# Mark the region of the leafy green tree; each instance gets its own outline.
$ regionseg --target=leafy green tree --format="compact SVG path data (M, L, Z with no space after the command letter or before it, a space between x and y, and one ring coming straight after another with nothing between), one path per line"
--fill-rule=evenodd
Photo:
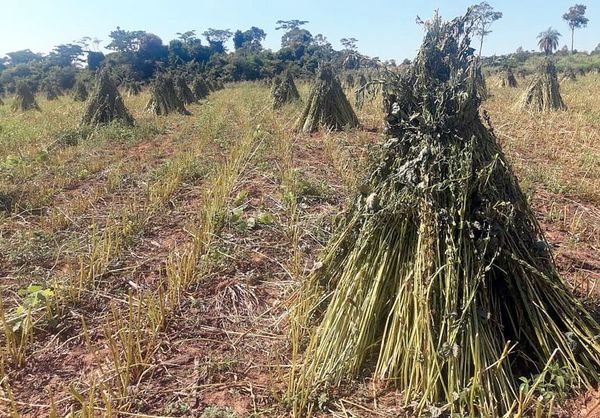
M43 59L42 55L33 52L29 49L24 49L26 50L21 50L7 53L11 65L27 64L40 61Z
M166 63L168 58L168 48L163 43L161 38L154 34L145 32L143 32L138 38L138 49L134 55L133 64L134 71L135 71L144 79L152 77L157 67L164 63Z
M258 52L262 50L262 42L266 37L266 33L262 29L255 27L251 27L250 29L243 32L239 30L236 31L233 37L234 46L236 50L243 49L250 50L248 51Z
M56 46L48 56L46 59L54 65L62 66L64 67L69 66L83 62L81 57L84 53L82 46L74 43L68 44L63 44Z
M184 33L179 32L176 34L180 37L178 38L183 44L188 45L193 44L197 42L200 42L200 40L196 35L196 31L194 30L189 30L191 31L182 32Z
M313 41L314 44L319 47L331 47L331 45L325 36L321 34L318 34L314 36Z
M309 23L309 21L297 20L291 20L287 21L281 20L276 21L276 25L277 23L276 30L280 30L282 29L287 32L291 30L298 29L299 27Z
M216 53L226 53L225 43L234 35L229 29L217 29L209 28L207 31L203 32L203 35L207 40L211 49Z
M356 52L358 48L357 48L356 44L359 40L355 38L343 38L339 41L345 49L349 51Z
M541 32L538 36L538 45L541 51L548 55L552 54L554 50L558 49L559 39L562 35L556 30L550 27L545 31Z
M475 33L480 39L479 57L480 55L481 57L484 38L491 33L490 26L491 28L492 23L500 19L503 15L501 12L495 11L493 7L485 1L471 7L470 10L475 28Z
M568 24L571 31L572 38L571 41L571 53L575 52L574 51L574 33L575 29L584 28L588 25L589 19L585 17L586 6L581 4L577 4L569 8L569 10L562 17Z
M291 20L287 21L279 20L276 23L276 30L284 30L284 33L281 39L281 48L290 48L296 50L300 48L304 48L312 42L313 40L312 34L307 30L300 27L310 22L301 20Z
M101 65L105 58L105 57L104 53L96 51L88 51L87 56L87 61L88 69L92 71L95 71L100 68Z
M184 42L180 39L175 39L170 41L168 49L169 49L169 61L172 66L176 67L185 63L191 61L189 51Z
M123 53L132 53L137 51L139 47L140 41L140 37L146 32L142 31L128 31L124 30L117 26L116 30L112 31L109 35L111 41L106 47L107 49Z

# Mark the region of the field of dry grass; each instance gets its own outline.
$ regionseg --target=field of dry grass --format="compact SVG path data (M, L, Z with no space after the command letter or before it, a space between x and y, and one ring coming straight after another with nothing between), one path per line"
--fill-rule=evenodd
M298 135L292 129L301 105L293 105L275 113L270 109L269 88L261 84L237 84L212 94L206 102L191 106L192 116L153 117L143 112L147 94L125 99L138 124L131 130L113 124L91 132L76 127L84 106L65 96L54 102L39 101L43 112L13 113L8 105L0 107L0 319L0 416L136 416L263 417L290 416L286 396L287 373L293 361L299 361L288 342L288 310L300 279L311 269L329 235L336 216L352 201L355 189L366 170L371 149L381 140L381 113L376 102L358 112L365 129L348 132ZM542 115L525 113L513 107L525 82L517 89L499 88L489 79L493 96L483 106L553 246L559 269L593 310L598 307L600 271L600 75L590 75L561 86L569 111ZM353 417L392 416L402 413L402 397L393 391L376 388L367 381L325 394L317 400L325 416ZM596 396L593 392L566 405L572 410L593 409ZM306 84L299 90L306 97Z

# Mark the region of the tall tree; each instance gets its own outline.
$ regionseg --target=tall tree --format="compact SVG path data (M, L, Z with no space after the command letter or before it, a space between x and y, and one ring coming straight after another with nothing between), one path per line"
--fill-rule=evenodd
M575 29L582 28L586 27L589 19L585 17L586 6L581 4L577 4L571 7L570 7L567 13L563 14L562 18L567 22L571 31L572 36L571 43L571 53L575 52L574 51L574 33Z
M471 7L472 18L476 29L475 34L479 36L480 40L479 56L481 56L484 38L491 33L490 26L491 28L492 23L500 19L503 15L501 12L495 11L493 7L485 1Z
M236 50L243 49L255 52L258 52L262 50L262 42L266 37L266 33L262 29L253 26L250 29L243 32L239 30L236 31L233 38L234 46Z
M552 54L554 50L558 49L559 40L560 36L562 36L559 32L551 27L550 27L545 31L541 32L538 36L538 45L541 51L548 55Z
M29 49L24 49L26 50L22 50L6 53L10 60L10 64L13 65L24 64L28 64L32 62L41 61L43 57L40 54L34 53Z
M294 19L294 20L285 21L283 20L279 20L276 22L277 26L276 25L276 30L281 30L282 28L285 32L296 29L310 22L306 21Z
M303 49L310 44L313 40L312 34L307 30L300 27L310 22L307 21L294 19L288 21L278 20L277 23L276 30L284 30L284 33L281 39L281 47L294 49L296 50Z
M349 51L356 52L357 48L356 44L359 40L355 38L343 38L339 41L345 49Z
M64 67L83 62L81 58L84 52L84 51L81 45L72 43L68 44L63 44L56 46L47 58L51 62L56 65Z
M331 47L331 45L327 39L323 34L317 34L316 36L315 34L313 41L316 46L323 47Z
M106 46L107 49L124 53L131 53L137 51L139 47L140 41L141 36L146 32L142 31L128 31L124 30L117 26L116 30L110 32L109 37L111 38L111 42Z
M200 41L200 40L196 35L196 31L194 30L189 30L191 31L181 32L177 32L178 38L184 44L195 44L195 43Z
M217 53L222 53L226 52L225 44L234 34L228 29L223 30L221 29L216 29L210 28L201 34L206 38L209 43L210 47Z

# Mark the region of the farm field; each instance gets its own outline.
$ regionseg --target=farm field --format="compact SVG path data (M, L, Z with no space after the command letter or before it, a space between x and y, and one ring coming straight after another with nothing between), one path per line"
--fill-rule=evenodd
M356 190L368 173L370 157L383 139L380 101L369 102L357 112L363 128L346 131L299 134L292 129L303 108L299 102L275 111L271 109L270 87L262 83L232 83L189 108L192 115L153 116L144 111L149 93L124 98L138 124L130 129L114 123L94 130L78 128L84 105L64 96L53 102L38 99L42 112L12 112L8 103L0 108L0 260L1 299L0 416L122 416L277 417L291 416L287 388L289 372L303 359L291 347L289 310L298 297L299 282L312 270L341 213L354 201ZM520 78L518 89L497 87L493 76L488 79L491 96L482 106L553 249L561 273L592 312L600 312L600 75L590 74L560 84L567 111L532 114L513 107L527 83ZM357 417L401 416L404 403L400 394L377 386L366 378L354 385L321 393L318 402L322 416ZM566 417L600 413L600 394L591 391L564 403ZM299 84L301 96L306 100L309 84Z

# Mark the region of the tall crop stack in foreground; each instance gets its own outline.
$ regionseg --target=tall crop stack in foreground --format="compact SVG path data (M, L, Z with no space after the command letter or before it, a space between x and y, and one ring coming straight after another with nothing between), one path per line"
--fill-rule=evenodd
M507 67L502 73L500 83L501 87L507 87L514 88L518 87L518 84L513 72L511 68Z
M175 112L187 115L191 113L186 109L184 104L177 95L172 78L168 76L158 75L151 88L151 98L147 106L148 111L157 115L166 115Z
M297 124L297 130L307 133L315 132L321 128L337 130L348 128L357 127L359 123L358 119L342 89L341 85L330 66L323 66L319 70L314 84L309 95L305 108Z
M428 23L422 48L405 75L390 74L383 87L387 141L381 150L381 157L325 249L322 260L304 283L294 314L294 348L303 345L302 330L314 325L302 361L297 361L291 375L291 391L295 404L295 413L305 412L325 389L366 373L386 384L395 385L418 416L430 407L447 416L510 416L522 414L534 396L519 395L520 378L544 383L544 389L576 388L598 381L600 328L557 273L549 247L492 130L480 119L476 79L477 63L469 46L472 20L468 14L444 24L438 16ZM549 373L547 369L558 370L563 385Z
M16 87L16 97L12 107L16 111L20 110L23 111L34 109L39 111L40 109L35 99L35 97L32 91L27 83L23 81L18 81Z
M97 125L109 123L114 120L118 120L125 124L130 126L134 124L134 119L126 108L123 100L116 86L110 78L108 70L105 69L100 72L97 79L95 88L89 101L87 102L85 111L81 121L81 125Z
M519 107L525 110L540 111L565 110L566 108L560 93L560 88L554 63L550 59L546 59L540 66L533 79L521 98L519 103Z
M482 71L482 66L480 61L476 59L476 62L473 66L475 85L478 97L482 100L485 100L489 98L489 94L486 81Z
M299 93L295 84L293 78L289 72L284 75L278 76L274 78L271 93L273 109L278 109L289 103L293 102L299 99L300 97Z

